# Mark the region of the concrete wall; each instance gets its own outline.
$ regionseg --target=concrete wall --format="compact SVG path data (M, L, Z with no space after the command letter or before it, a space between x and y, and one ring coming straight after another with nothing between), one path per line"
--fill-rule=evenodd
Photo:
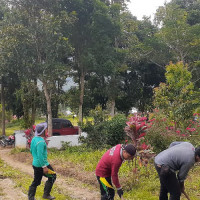
M65 136L56 136L48 137L48 148L55 148L60 149L62 147L62 143L65 142L70 142L68 143L72 146L77 146L81 144L78 141L80 135L67 135ZM15 134L15 147L24 148L26 147L26 142L25 133L22 131L16 131ZM87 133L82 132L81 135L82 136L87 137Z
M15 147L24 148L26 148L26 140L25 133L22 131L15 131Z

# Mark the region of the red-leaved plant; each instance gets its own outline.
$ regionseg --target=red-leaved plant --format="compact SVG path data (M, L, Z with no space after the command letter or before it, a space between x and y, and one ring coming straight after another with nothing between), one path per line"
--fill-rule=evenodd
M126 135L131 138L132 141L137 150L137 157L138 155L140 159L139 163L140 167L142 164L146 167L148 163L151 158L155 156L154 152L152 150L151 145L147 145L144 141L144 138L146 134L148 129L147 118L145 117L143 117L137 114L134 114L136 115L130 117L129 119L130 120L126 122L127 125L124 130L125 130ZM136 170L135 168L134 171Z

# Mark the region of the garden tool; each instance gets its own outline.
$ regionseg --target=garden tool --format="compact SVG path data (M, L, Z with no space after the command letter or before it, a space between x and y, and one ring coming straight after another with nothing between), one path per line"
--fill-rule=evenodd
M183 193L188 200L190 200L190 199L186 192L184 191Z

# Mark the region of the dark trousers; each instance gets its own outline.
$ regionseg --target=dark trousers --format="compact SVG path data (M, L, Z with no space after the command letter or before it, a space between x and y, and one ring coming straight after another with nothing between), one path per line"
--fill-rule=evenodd
M36 187L41 184L42 177L45 176L46 176L43 172L43 168L41 167L37 167L33 166L34 172L34 179L31 185L31 186ZM47 182L53 186L54 181L55 183L56 178L56 174L54 175L51 176L53 177L48 177L48 178ZM52 170L54 169L50 166L52 165L48 165L47 167Z
M113 188L107 187L100 181L100 177L98 176L97 175L97 179L100 185L101 196L101 200L114 200L115 192ZM112 186L112 184L111 177L107 177L105 178L108 183Z
M158 173L160 180L161 187L160 188L160 193L159 200L168 200L168 192L170 195L170 200L180 200L181 192L181 190L179 182L175 173L170 170L169 166L164 165L160 166L159 166L155 164L155 167Z

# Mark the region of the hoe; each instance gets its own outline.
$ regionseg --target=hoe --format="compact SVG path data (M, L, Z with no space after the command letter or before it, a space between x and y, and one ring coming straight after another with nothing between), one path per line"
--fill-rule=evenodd
M190 200L190 199L186 192L184 191L183 193L188 200Z

